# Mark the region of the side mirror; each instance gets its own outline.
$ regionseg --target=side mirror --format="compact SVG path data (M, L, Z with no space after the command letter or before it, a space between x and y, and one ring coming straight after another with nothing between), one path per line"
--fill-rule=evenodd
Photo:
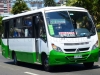
M41 35L40 38L41 38L45 41L47 41L47 36L45 35Z

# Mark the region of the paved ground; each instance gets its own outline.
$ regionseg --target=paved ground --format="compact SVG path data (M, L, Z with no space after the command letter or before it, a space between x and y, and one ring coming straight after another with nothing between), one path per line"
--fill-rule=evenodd
M19 63L21 64L17 66L15 65L14 65L12 60L5 59L1 54L0 52L0 75L100 75L100 61L94 64L96 65L91 69L85 69L83 65L81 64L72 65L60 66L54 68L56 69L52 72L51 73L43 71L43 70L42 66L38 65L36 65L25 63Z

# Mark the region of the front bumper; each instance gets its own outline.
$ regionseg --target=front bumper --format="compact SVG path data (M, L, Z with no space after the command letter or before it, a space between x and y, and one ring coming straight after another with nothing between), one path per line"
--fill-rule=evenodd
M61 52L58 52L54 50L51 51L49 57L49 64L52 65L62 65L66 64L77 63L90 62L97 62L99 59L99 51L100 53L99 48L97 48L88 52L72 53L68 54L70 53L66 54ZM74 58L74 54L75 56L77 54L81 54L82 56L82 58L77 58L79 59Z

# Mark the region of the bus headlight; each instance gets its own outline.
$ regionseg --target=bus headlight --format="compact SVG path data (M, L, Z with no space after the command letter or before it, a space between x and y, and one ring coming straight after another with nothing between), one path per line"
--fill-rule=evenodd
M98 41L93 45L92 50L97 48L98 46Z
M99 44L98 39L95 44L96 47L99 47Z
M61 48L56 46L57 45L52 44L53 51L54 50L61 52L62 52L62 49Z

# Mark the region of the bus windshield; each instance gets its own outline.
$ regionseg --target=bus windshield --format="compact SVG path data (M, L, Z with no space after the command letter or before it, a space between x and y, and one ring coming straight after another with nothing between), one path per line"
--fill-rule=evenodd
M94 35L95 31L95 26L94 26L91 18L87 12L77 11L55 11L51 12L46 12L46 18L49 32L51 36L56 37L85 37Z

